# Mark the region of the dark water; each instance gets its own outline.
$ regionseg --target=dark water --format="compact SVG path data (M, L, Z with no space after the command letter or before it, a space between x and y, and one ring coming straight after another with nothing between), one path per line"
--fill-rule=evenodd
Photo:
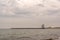
M55 40L59 39L60 37L60 29L0 29L0 40L42 40L51 38Z

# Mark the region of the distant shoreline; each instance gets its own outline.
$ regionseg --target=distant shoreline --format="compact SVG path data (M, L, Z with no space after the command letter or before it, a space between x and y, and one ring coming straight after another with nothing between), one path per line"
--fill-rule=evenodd
M41 28L10 28L13 29L43 29Z
M10 28L13 29L60 29L60 28Z

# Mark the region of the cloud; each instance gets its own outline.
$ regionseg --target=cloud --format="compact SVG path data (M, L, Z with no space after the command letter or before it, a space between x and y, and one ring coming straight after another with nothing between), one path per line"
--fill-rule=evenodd
M46 11L45 10L51 10L52 13L53 10L50 9L58 9L60 7L59 4L58 6L59 2L55 0L56 1L52 0L54 1L50 0L49 1L47 0L44 1L40 0L29 0L31 1L27 0L18 0L20 1L16 0L2 0L4 1L0 1L1 2L0 5L1 9L0 10L0 15L13 16L22 16L20 15L24 16L22 15L30 16L28 15L32 16L30 15L36 15L41 14L45 15L44 11L45 12L49 13ZM28 3L28 4L27 5L27 3ZM49 11L49 12L50 12L50 11Z
M59 1L60 3L60 0L58 0Z
M48 25L55 25L55 26L59 26L60 23L60 9L59 8L60 8L60 2L58 0L45 0L43 1L43 0L19 0L19 1L18 0L0 0L0 18L2 19L0 20L2 24L5 24L7 26L8 24L10 26L12 25L12 26L16 26L17 27L17 26L20 26L20 25L23 26L24 25L24 26L36 26L39 27L40 25L44 23L44 24L48 24ZM4 21L4 20L6 20ZM8 21L7 20L8 20ZM5 23L6 23L6 24Z

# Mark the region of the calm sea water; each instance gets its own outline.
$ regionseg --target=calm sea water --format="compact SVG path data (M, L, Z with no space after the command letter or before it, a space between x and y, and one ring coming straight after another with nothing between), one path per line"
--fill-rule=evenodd
M50 38L57 39L60 37L60 29L0 29L0 40L35 40L48 39Z

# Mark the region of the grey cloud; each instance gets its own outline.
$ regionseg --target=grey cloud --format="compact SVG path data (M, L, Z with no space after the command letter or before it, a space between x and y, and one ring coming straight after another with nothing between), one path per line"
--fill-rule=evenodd
M34 13L37 14L37 13L40 13L45 15L45 14L47 15L48 14L48 15L54 15L54 14L58 14L60 12L59 10L52 10L52 9L47 9L47 7L44 6L44 4L38 4L36 6L34 6L31 8L30 9L21 9L21 8L16 7L17 5L16 5L16 2L14 0L10 0L9 2L7 2L7 4L2 3L2 2L0 3L1 5L0 6L1 8L0 8L0 16L6 16L6 17L10 17L11 16L11 17L15 17L16 16L16 17L22 17L22 16L32 16ZM15 15L13 15L11 14L11 15L9 14L9 15L6 15L3 13L3 10L6 10L7 9L8 10L10 8L11 10L8 12L7 13L11 12L14 13ZM38 10L41 9L41 10L47 10L47 11L43 11L41 12ZM32 9L34 9L34 7L36 7L35 10L32 10ZM37 7L36 6L39 6L39 8L37 9ZM7 6L10 7L7 9ZM40 8L40 7L44 7L44 8ZM46 8L46 9L43 9ZM12 10L14 10L12 11ZM46 13L48 13L46 14ZM45 0L46 1L46 0ZM6 8L5 7L6 7ZM31 9L31 10L30 9ZM3 14L2 13L3 13ZM4 15L3 14L4 14Z
M36 6L42 7L46 7L42 4L37 4Z
M51 8L50 6L44 6L43 4L37 4L36 6L35 5L32 7L24 9L24 8L19 8L16 6L17 5L14 0L10 0L10 2L8 2L7 4L5 4L0 1L1 3L0 3L0 18L2 18L0 21L4 27L5 26L5 23L6 25L10 25L12 27L10 24L13 24L14 27L20 27L20 24L22 27L23 25L25 26L28 25L28 26L37 26L37 27L40 26L40 24L45 23L45 24L51 24L52 25L52 24L60 25L60 16L57 15L60 15L60 9ZM3 13L3 10L6 10L7 11L7 13L9 13L9 14L5 14L5 13ZM39 6L39 7L36 7L36 6ZM9 9L9 12L7 10ZM40 14L43 14L43 15L40 15ZM38 16L36 16L38 14ZM42 8L42 7L44 7ZM47 8L47 7L49 7ZM15 14L13 15L13 14ZM14 18L16 18L14 19ZM7 10L6 10L7 9ZM35 15L36 14L36 15ZM35 15L35 16L34 15ZM34 16L34 17L33 16ZM2 18L3 17L3 18ZM27 18L28 17L28 18ZM6 23L7 23L7 24ZM4 24L4 25L3 25Z
M59 14L60 13L60 9L56 9L58 10L47 10L48 15L52 15Z
M0 0L0 16L10 16L10 14L12 14L13 12L12 10L17 7L16 6L14 6L15 3L14 2L13 0ZM9 13L11 13L9 14ZM14 4L13 4L14 3ZM9 15L8 15L9 14Z
M0 0L0 16L3 17L17 17L28 16L32 14L28 11L23 9L18 8L15 1L13 0L8 0L4 2L3 1L5 0L2 1ZM12 15L13 12L15 15ZM10 14L11 14L11 15L10 16Z
M60 0L56 0L59 1L60 1Z

